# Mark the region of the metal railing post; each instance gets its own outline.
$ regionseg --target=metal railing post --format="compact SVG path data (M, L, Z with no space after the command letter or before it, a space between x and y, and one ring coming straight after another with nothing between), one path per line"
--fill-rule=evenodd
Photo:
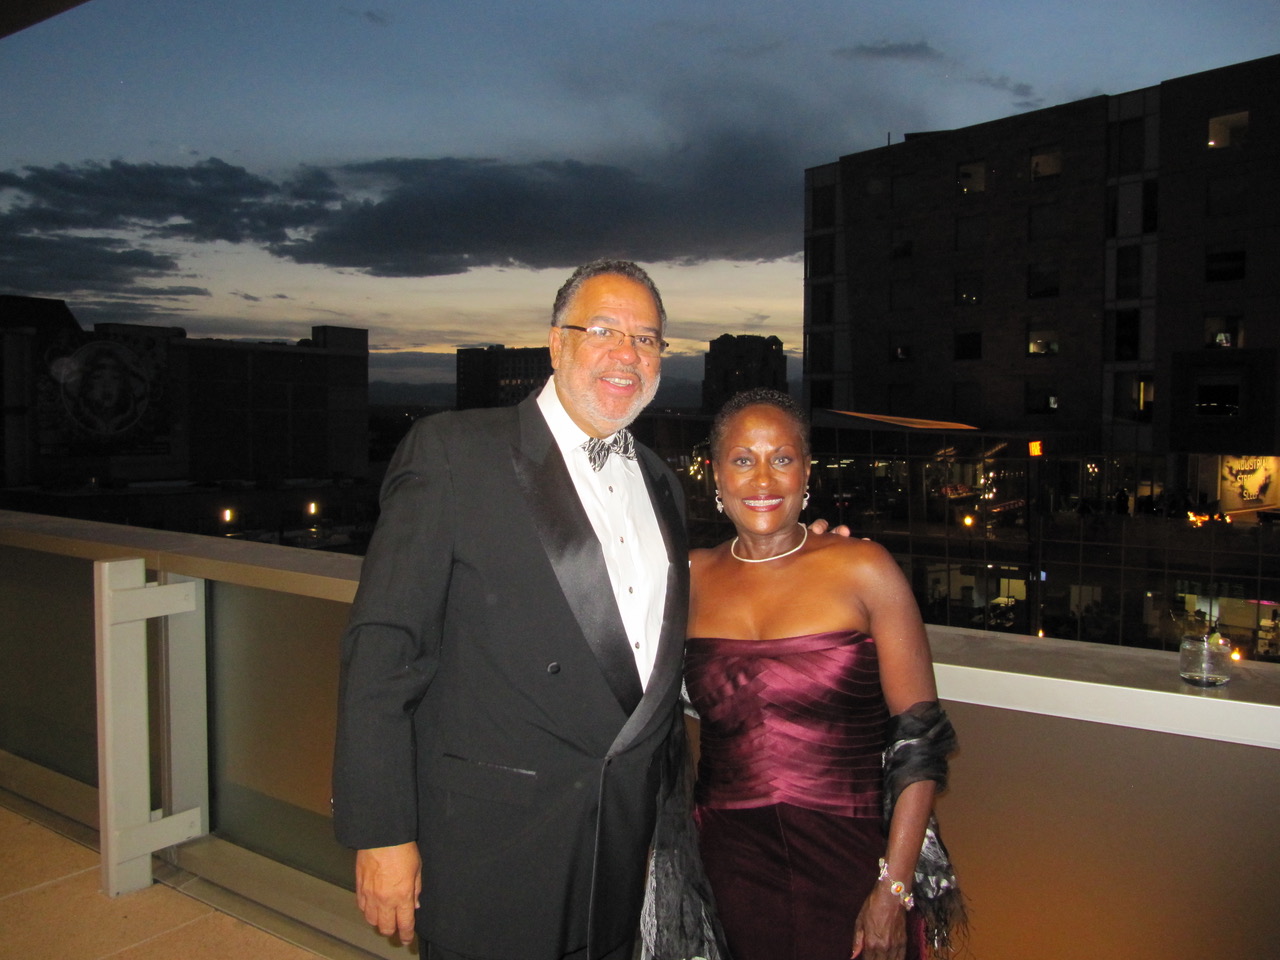
M171 625L168 656L198 640L198 658L203 663L203 626L189 617L204 606L197 602L197 580L148 586L143 559L95 561L95 641L97 664L99 804L99 821L103 892L112 897L151 885L151 853L207 833L207 815L203 802L168 816L150 806L146 620L183 614L186 618ZM182 734L193 734L203 744L206 735L203 726L193 732L190 718L204 715L204 692L176 689L166 680L166 699L181 718ZM189 785L181 790L183 802L194 800ZM175 731L172 718L166 725L166 735ZM192 657L191 651L183 650L179 657ZM198 705L181 703L194 697ZM181 762L190 767L190 753ZM183 671L170 671L176 679Z

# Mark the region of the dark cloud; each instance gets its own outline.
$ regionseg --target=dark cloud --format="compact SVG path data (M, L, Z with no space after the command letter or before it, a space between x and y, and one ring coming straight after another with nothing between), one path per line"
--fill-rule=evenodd
M342 8L344 13L350 16L356 17L376 26L388 26L392 20L386 12L372 9L359 10L351 8Z
M378 276L424 276L460 273L478 267L564 268L609 253L644 261L692 263L710 259L767 260L793 255L800 247L799 167L785 158L781 142L772 138L722 136L695 151L685 150L652 164L646 177L621 166L568 160L521 163L468 159L387 160L335 169L335 178L378 196L344 204L311 232L271 247L279 255L301 262L353 268Z
M971 77L973 83L996 90L1009 93L1018 99L1014 104L1021 109L1035 109L1043 105L1044 101L1042 97L1036 97L1033 86L1029 83L1015 81L1006 76L994 77L986 75Z
M0 214L0 288L19 293L69 295L77 292L120 293L139 288L144 281L172 276L180 266L174 258L116 237L23 233L11 228Z
M833 56L842 59L863 59L925 61L936 61L945 59L942 53L923 40L912 43L882 40L872 44L858 44L848 47L837 48L831 52Z
M173 277L180 269L177 258L163 249L170 240L271 244L286 241L291 231L317 223L340 197L327 171L303 166L293 178L277 183L214 158L183 166L118 161L0 171L0 187L9 201L0 211L0 287L25 293L65 296L81 293L154 293L149 281ZM194 287L188 289L204 296L208 291Z
M324 215L328 203L338 198L326 184L324 172L305 167L295 179L280 185L213 157L187 166L115 161L105 164L90 162L77 166L25 167L22 173L0 172L0 188L11 188L19 196L0 221L23 233L76 230L142 230L151 235L198 241L257 242L283 242L289 229L313 224Z
M306 166L279 182L213 158L182 166L118 161L0 171L0 186L11 202L0 211L0 286L23 292L62 296L89 291L144 294L153 281L173 278L181 268L175 255L165 252L166 241L252 243L292 261L357 270L374 276L409 277L456 274L483 267L564 268L607 254L648 262L695 263L707 260L764 261L796 255L801 248L801 169L788 135L708 131L697 147L682 145L632 164L557 160L514 162L480 159L390 159L325 168Z

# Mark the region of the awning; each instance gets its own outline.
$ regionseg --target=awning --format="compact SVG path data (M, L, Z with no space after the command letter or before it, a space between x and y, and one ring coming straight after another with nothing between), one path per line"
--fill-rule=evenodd
M884 415L839 410L815 409L813 413L813 422L815 426L858 426L865 429L884 429L888 427L912 430L953 431L956 430L978 430L978 427L961 423ZM862 423L856 423L852 421L870 421ZM886 426L875 426L880 423Z

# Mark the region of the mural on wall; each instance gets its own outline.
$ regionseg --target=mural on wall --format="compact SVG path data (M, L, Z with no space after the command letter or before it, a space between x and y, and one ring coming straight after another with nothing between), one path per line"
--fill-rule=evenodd
M42 454L71 454L150 455L168 453L168 421L163 388L167 356L165 341L154 337L105 337L99 334L63 339L48 351L45 372L36 383L40 447Z
M1223 456L1221 460L1219 495L1220 509L1226 513L1244 510L1271 509L1280 506L1280 489L1274 481L1280 468L1280 458L1257 456Z

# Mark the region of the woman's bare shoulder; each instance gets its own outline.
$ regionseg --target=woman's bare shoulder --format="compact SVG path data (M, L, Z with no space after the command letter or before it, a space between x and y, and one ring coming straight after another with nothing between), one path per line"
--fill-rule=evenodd
M817 550L830 553L831 560L844 563L871 563L880 562L887 558L891 560L891 556L883 546L869 539L853 537L847 537L834 534L824 534L810 537L816 541Z

